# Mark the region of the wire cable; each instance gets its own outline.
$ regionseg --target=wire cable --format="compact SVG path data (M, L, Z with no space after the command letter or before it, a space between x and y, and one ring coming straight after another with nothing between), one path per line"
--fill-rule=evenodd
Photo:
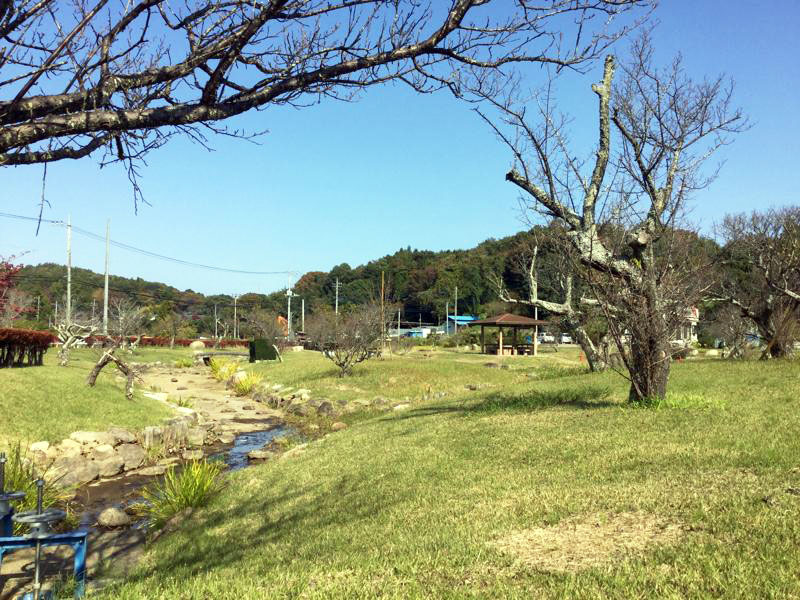
M219 272L254 275L297 275L297 271L256 271L237 269L208 265L189 261L160 254L110 239L110 244L116 247L143 255L177 264ZM63 221L57 220L41 219L38 217L30 217L22 215L0 212L0 217L13 219L47 223L66 227L68 225ZM71 225L72 230L77 233L98 241L105 242L105 237L73 225Z

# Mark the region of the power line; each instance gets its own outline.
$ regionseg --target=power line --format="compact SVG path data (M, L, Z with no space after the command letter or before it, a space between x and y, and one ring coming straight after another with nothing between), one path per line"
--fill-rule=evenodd
M220 272L255 275L296 275L297 271L254 271L221 267L192 262L160 254L117 241L109 240L110 244L116 247L154 258L178 264ZM0 217L7 218L30 221L41 222L62 226L66 226L65 222L58 220L40 219L37 217L31 217L0 212ZM105 243L105 237L73 225L71 229L75 232L85 236Z

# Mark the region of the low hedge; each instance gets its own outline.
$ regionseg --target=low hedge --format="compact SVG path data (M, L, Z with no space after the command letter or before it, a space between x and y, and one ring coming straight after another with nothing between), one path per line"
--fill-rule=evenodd
M44 354L52 343L57 342L57 338L52 332L10 328L0 328L0 368L31 366L41 366Z
M139 342L139 346L157 347L170 346L171 338L162 336L142 336ZM121 338L114 336L91 336L85 340L88 345L101 344L108 342L118 342ZM249 345L249 340L224 339L220 343L220 347L245 346ZM182 338L176 338L174 342L174 346L187 347L193 342L197 340ZM202 341L206 347L213 348L215 344L215 340L211 339L198 340ZM134 335L127 338L130 343L135 342L137 338Z

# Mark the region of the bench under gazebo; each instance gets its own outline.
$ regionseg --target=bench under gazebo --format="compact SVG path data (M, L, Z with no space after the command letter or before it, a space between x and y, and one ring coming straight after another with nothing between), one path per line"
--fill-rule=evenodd
M536 354L536 348L539 326L547 325L547 322L509 313L505 313L491 318L477 320L469 322L469 327L480 326L481 330L481 352L485 354L510 355L519 355ZM498 344L485 344L485 327L497 327L499 331ZM520 342L518 338L519 329L534 329L532 343ZM510 339L504 336L504 330L510 329L512 334Z

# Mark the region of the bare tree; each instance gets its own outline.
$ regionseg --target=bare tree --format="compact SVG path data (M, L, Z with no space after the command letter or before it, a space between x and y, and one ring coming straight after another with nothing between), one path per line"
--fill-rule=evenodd
M282 327L278 324L277 314L260 308L251 309L244 317L244 320L254 336L268 340L274 344L276 340L285 338Z
M381 339L386 325L383 321L380 304L371 304L354 308L346 313L337 315L329 311L321 311L314 314L307 322L307 332L310 342L321 350L324 356L332 361L340 370L340 377L351 375L355 365L379 354Z
M591 299L581 298L577 303L573 299L574 273L572 265L566 254L562 254L555 267L559 276L559 285L563 294L563 300L559 302L550 300L544 300L539 297L539 280L537 262L541 241L535 233L534 238L524 240L514 249L514 270L523 275L528 295L524 298L519 298L510 293L501 275L495 274L492 277L499 298L508 303L536 307L558 317L558 331L565 329L582 348L591 371L598 371L606 369L606 363L585 329L585 324L588 317L587 305L594 304ZM564 249L569 253L569 248Z
M166 310L162 311L155 324L156 330L160 333L166 334L170 339L170 349L174 348L176 338L179 336L187 322L186 316L175 306L171 306Z
M136 368L114 355L119 346L115 345L104 350L101 356L88 375L86 382L87 386L94 387L96 383L97 378L104 367L110 363L114 363L126 378L125 397L129 400L133 400L133 385L139 374Z
M124 349L131 351L135 350L142 335L142 330L147 317L146 311L129 300L125 299L119 299L112 302L110 320L112 333L119 337L119 346ZM131 336L136 338L132 343L130 340Z
M80 322L77 320L72 320L68 322L66 320L56 323L55 327L60 344L59 351L59 362L60 366L67 366L70 358L70 352L75 346L85 342L90 337L95 334L98 328L98 324L90 320Z
M562 224L584 278L607 320L631 381L629 400L636 403L665 397L670 367L670 341L691 307L708 287L698 270L708 267L695 247L693 236L679 227L689 194L708 185L716 173L705 175L704 165L710 155L746 124L740 111L731 107L731 88L723 78L695 83L686 76L679 57L665 70L654 68L648 35L644 35L634 44L631 59L621 65L622 77L612 88L617 63L613 55L606 58L602 80L591 87L598 100L599 136L593 158L587 165L575 158L567 142L564 121L540 104L543 123L534 127L526 118L525 109L516 109L511 102L494 104L511 130L488 120L514 153L515 165L505 178L521 188L532 201L532 207ZM612 146L612 128L619 135Z
M723 252L726 270L719 296L736 308L757 330L766 345L761 358L778 358L787 356L798 338L798 322L800 318L800 205L745 214L727 215L722 224Z
M101 163L124 162L136 192L137 160L178 133L206 145L208 132L246 137L247 133L214 125L241 113L276 105L309 106L326 97L349 101L363 88L391 81L403 82L424 93L447 87L458 95L466 82L484 72L529 62L579 69L631 27L618 24L620 14L651 3L645 0L553 0L541 3L524 0L452 0L448 3L412 0L231 0L227 1L101 0L91 3L54 0L0 0L0 36L6 44L0 57L0 91L7 99L0 102L0 165L20 165L80 158L101 151Z

